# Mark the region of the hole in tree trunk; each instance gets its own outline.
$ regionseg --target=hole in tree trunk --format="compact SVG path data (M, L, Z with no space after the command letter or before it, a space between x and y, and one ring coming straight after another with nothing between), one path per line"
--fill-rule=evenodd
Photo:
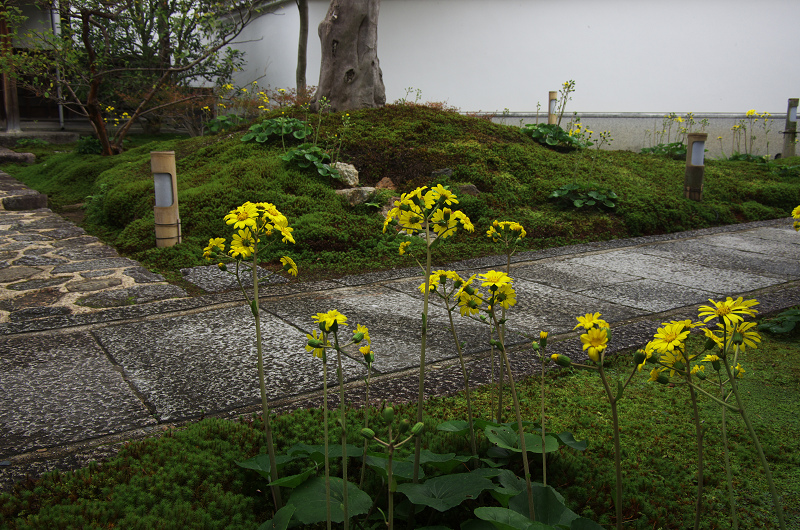
M350 81L351 83L355 76L355 73L353 69L349 69L345 74L345 81L349 83Z

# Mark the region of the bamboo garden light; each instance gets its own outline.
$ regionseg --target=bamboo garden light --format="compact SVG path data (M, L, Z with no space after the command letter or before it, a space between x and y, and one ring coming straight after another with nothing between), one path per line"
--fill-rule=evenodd
M705 145L707 138L707 133L689 133L687 136L687 148L685 178L684 187L685 197L692 200L701 201L702 197L704 173L704 167Z
M548 114L548 124L556 124L557 122L556 112L557 108L557 91L549 91Z
M798 98L792 98L788 100L788 105L786 123L785 129L783 133L784 137L783 151L782 156L783 158L795 156L796 152L795 143L796 145L797 123Z
M176 174L175 154L173 150L164 152L151 152L151 170L154 179L155 197L155 205L154 210L156 243L157 247L170 247L182 242L181 226L179 215Z

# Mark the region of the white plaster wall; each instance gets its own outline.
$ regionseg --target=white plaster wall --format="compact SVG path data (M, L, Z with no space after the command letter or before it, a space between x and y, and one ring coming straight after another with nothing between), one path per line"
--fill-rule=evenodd
M567 112L743 112L752 108L777 114L785 111L787 98L800 96L800 1L792 0L560 0L382 0L380 13L378 51L389 103L405 95L406 86L421 89L423 101L444 101L465 111L535 111L537 100L544 104L549 90L557 90L564 81L573 78L578 86ZM249 64L238 80L244 85L263 75L264 83L277 87L295 86L298 17L295 2L287 2L273 15L262 16L248 30L245 39L262 39L236 46L247 51ZM319 41L316 30L330 3L326 0L310 0L309 58L307 76L309 84L316 84L319 72Z

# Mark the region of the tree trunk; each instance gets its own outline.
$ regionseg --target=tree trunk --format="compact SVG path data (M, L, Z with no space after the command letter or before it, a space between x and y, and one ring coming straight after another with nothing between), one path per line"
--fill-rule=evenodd
M386 101L384 84L377 54L377 29L380 0L332 0L325 19L320 23L318 31L321 42L321 65L319 85L312 104L314 108L319 108L322 97L326 97L333 111L384 106Z
M298 53L296 75L296 89L298 99L305 101L307 89L306 75L307 65L307 51L309 23L308 6L308 0L296 0L299 14L299 32Z
M6 128L5 132L12 133L21 132L20 119L17 92L17 85L15 79L7 73L3 71L2 78L4 97L4 106L6 118ZM0 16L0 46L3 55L11 55L13 52L11 40L8 34L8 30L5 17Z

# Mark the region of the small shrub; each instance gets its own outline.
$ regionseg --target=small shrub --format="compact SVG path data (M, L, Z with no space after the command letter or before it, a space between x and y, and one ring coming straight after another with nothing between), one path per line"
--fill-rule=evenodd
M35 138L22 138L18 139L15 145L15 148L36 147L40 147L50 145L47 141L41 139Z
M551 194L549 198L559 199L563 202L570 204L576 208L581 208L585 206L595 206L601 209L606 208L610 209L615 208L618 195L609 189L573 183L562 186Z
M75 153L80 154L93 154L98 155L102 153L102 147L100 142L98 139L91 137L81 137L78 141L75 149Z
M786 334L790 333L796 329L796 325L800 322L800 309L793 308L784 311L773 317L759 324L758 329L763 331L767 331L774 334Z
M207 124L207 130L211 133L218 133L225 130L232 129L247 120L235 114L231 114L229 115L218 116L209 120Z
M591 141L583 139L575 135L571 135L557 124L527 124L520 129L525 134L541 145L552 147L562 146L571 149L584 149L594 144Z
M649 154L669 157L675 159L685 159L686 155L686 145L680 142L667 143L669 144L660 143L657 145L652 147L642 148L640 152L642 154Z
M276 135L283 137L289 135L299 140L303 140L313 132L312 128L307 122L299 120L295 118L286 118L282 117L273 119L266 120L261 123L253 125L249 128L249 132L242 136L241 142L256 142L260 144L264 144L272 137Z
M335 178L340 178L339 172L330 165L331 156L319 147L312 144L305 143L294 149L290 150L280 158L286 162L292 163L303 169L315 167L318 173L323 176L329 176Z

